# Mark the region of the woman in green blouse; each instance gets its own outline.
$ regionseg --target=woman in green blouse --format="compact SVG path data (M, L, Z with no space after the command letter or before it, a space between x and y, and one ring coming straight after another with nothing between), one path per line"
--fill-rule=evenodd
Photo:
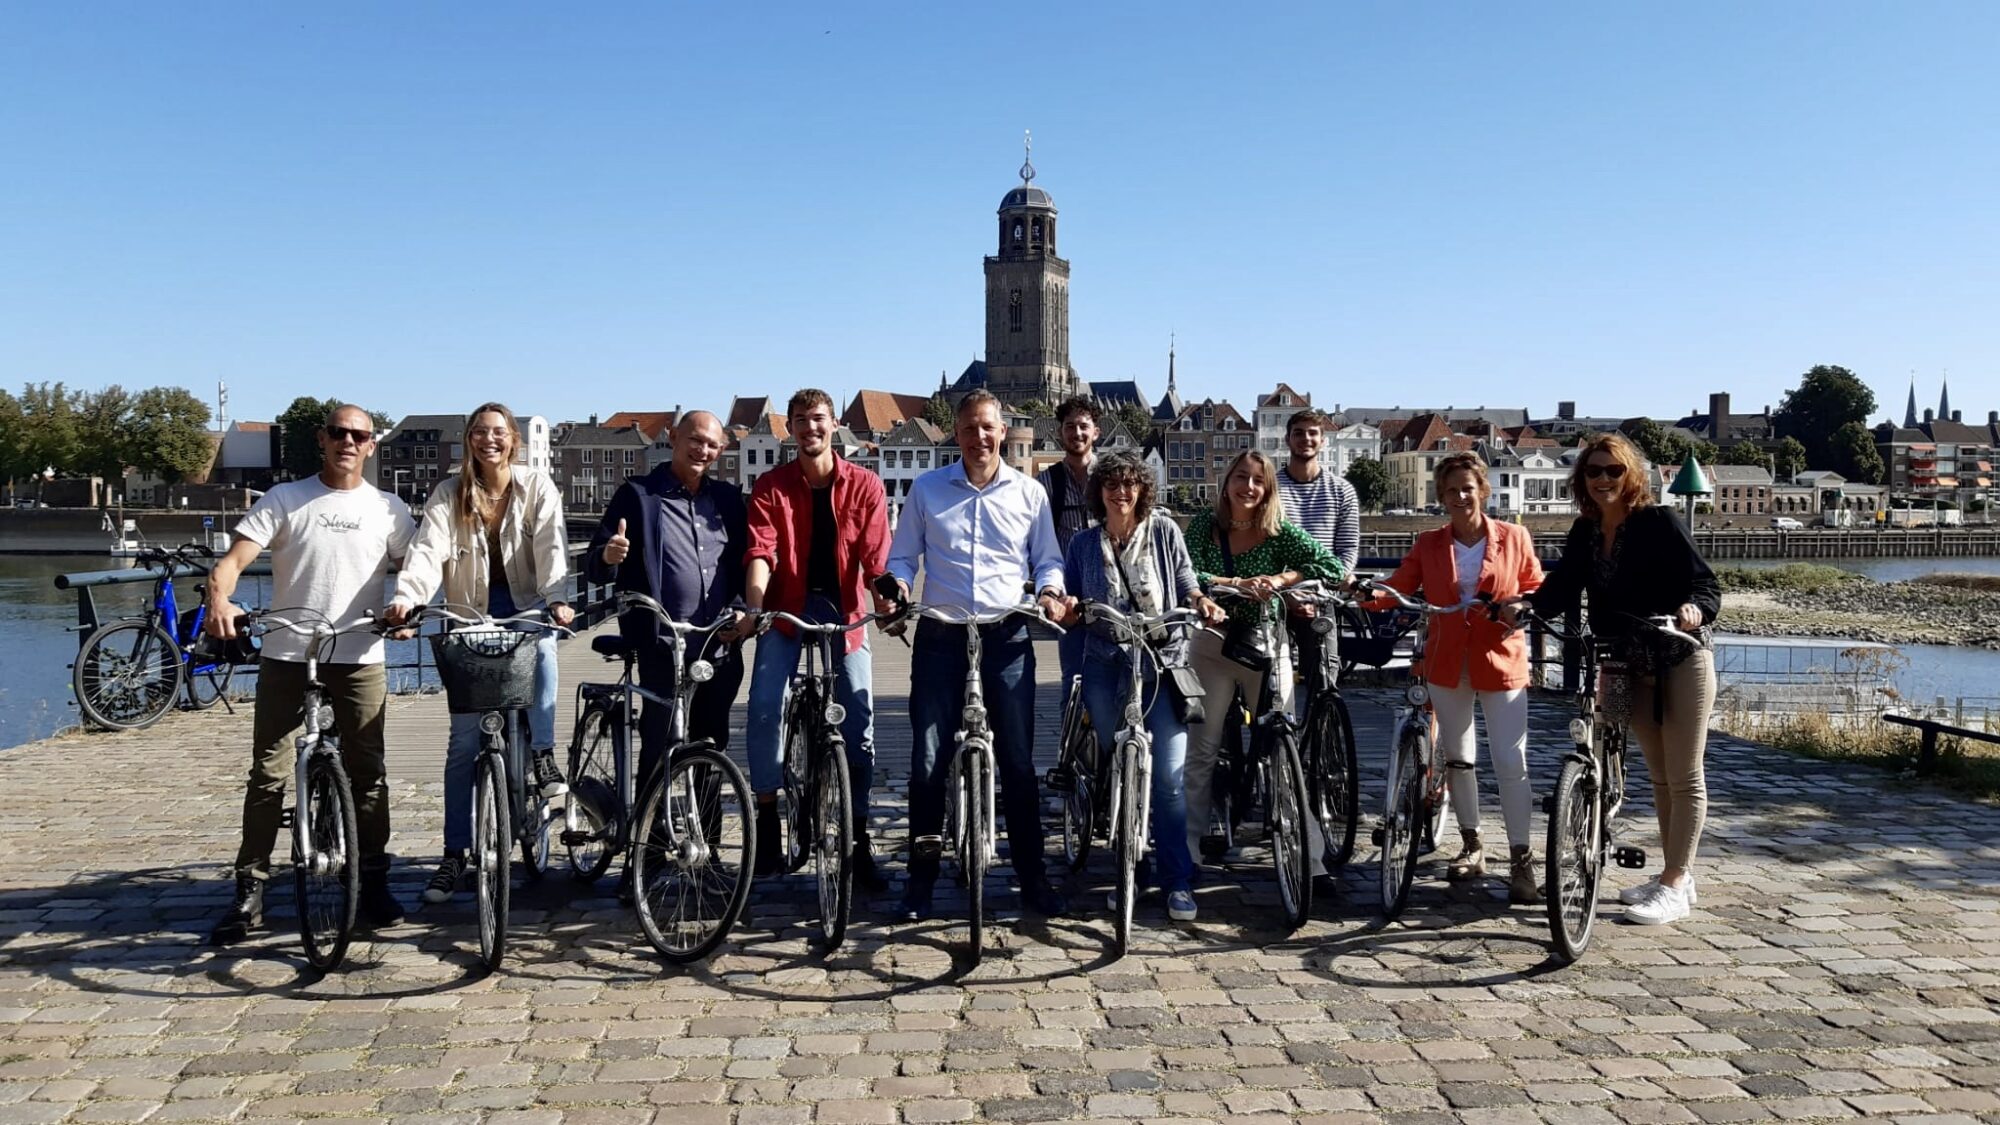
M1260 452L1248 449L1231 462L1214 511L1195 514L1186 530L1186 543L1197 578L1204 588L1235 587L1256 600L1223 599L1234 626L1245 630L1263 614L1282 614L1278 591L1307 579L1339 580L1344 570L1338 560L1297 526L1283 519L1273 460ZM1224 655L1224 640L1210 632L1196 633L1189 658L1205 689L1204 708L1208 720L1190 728L1191 739L1184 770L1191 854L1199 855L1200 838L1208 828L1212 805L1211 782L1229 705L1238 691L1254 710L1260 702L1264 674ZM1291 708L1292 674L1287 630L1281 624L1269 632L1276 647L1269 655L1275 667L1281 707Z

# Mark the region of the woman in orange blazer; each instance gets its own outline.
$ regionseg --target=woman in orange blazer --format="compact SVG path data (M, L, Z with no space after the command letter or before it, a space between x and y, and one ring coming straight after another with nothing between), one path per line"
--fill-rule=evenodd
M1486 861L1481 835L1473 715L1475 700L1483 712L1510 845L1509 898L1514 903L1534 903L1542 897L1530 847L1532 798L1526 761L1528 659L1524 638L1480 610L1432 618L1422 673L1429 685L1453 809L1463 837L1463 851L1448 865L1448 879L1463 880L1485 875ZM1386 583L1412 597L1420 590L1428 603L1449 607L1486 593L1496 604L1540 588L1544 576L1527 528L1486 517L1485 506L1491 491L1484 462L1472 453L1444 457L1433 470L1437 493L1450 518L1446 526L1421 534Z

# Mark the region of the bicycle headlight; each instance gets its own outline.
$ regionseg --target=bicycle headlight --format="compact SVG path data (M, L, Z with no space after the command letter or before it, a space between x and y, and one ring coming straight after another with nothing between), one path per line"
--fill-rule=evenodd
M333 708L329 705L322 705L319 709L317 717L317 725L319 730L323 732L334 730L335 725L335 717Z
M1591 723L1586 719L1579 717L1571 720L1569 726L1570 737L1574 743L1586 746L1590 745Z
M1417 680L1406 687L1406 700L1413 706L1424 706L1428 701L1429 694L1427 684Z
M491 735L499 734L503 728L505 721L503 716L497 712L489 712L482 714L479 723L480 729L484 734Z
M689 665L688 672L691 679L697 683L706 683L713 679L715 672L713 664L707 660L703 659L695 661Z
M825 721L831 725L838 725L845 721L846 711L844 707L837 703L828 703L825 708L824 715Z

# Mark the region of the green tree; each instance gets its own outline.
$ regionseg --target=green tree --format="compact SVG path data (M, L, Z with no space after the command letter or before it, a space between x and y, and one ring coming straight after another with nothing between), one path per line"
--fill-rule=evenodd
M1870 484L1881 484L1885 475L1885 467L1871 433L1861 421L1848 421L1836 431L1832 439L1832 451L1828 463L1849 480Z
M1760 467L1770 471L1774 464L1773 457L1751 441L1742 440L1721 456L1720 463L1727 465Z
M1362 508L1367 511L1378 511L1389 493L1390 481L1386 468L1381 462L1369 457L1360 457L1351 463L1345 475L1346 479L1354 488Z
M130 462L132 397L119 385L113 384L96 392L80 395L74 407L79 446L75 466L83 474L97 477L108 483L118 482Z
M1024 401L1016 408L1018 412L1032 419L1053 418L1055 413L1054 406L1045 400L1036 398Z
M1808 460L1806 448L1795 437L1786 437L1779 444L1774 456L1774 477L1782 481L1790 481L1808 468Z
M30 471L26 454L27 419L20 399L4 389L0 389L0 485L12 490L13 483Z
M1797 388L1788 392L1772 420L1779 435L1796 439L1803 445L1810 466L1837 466L1847 450L1838 435L1850 422L1864 427L1877 404L1874 394L1852 371L1840 366L1819 365L1806 372Z
M173 484L206 471L215 456L216 446L207 429L212 414L206 404L182 387L154 387L141 392L132 399L129 429L129 460L134 468Z
M1684 459L1687 447L1687 440L1679 434L1672 432L1651 417L1641 417L1629 421L1624 427L1624 432L1648 459L1657 465L1675 463Z
M63 383L25 384L20 400L24 416L24 437L22 451L26 476L37 476L49 469L61 474L73 471L79 452L79 439L75 409L75 395L67 390Z
M302 479L319 472L322 460L316 434L325 425L327 417L337 404L333 399L322 400L311 396L299 396L278 416L274 423L280 431L280 453L282 469L291 479Z
M932 395L924 407L924 418L949 435L954 427L953 409L950 403L942 393Z
M1151 412L1141 404L1127 401L1120 404L1115 411L1117 419L1132 436L1134 440L1142 444L1146 441L1153 428Z

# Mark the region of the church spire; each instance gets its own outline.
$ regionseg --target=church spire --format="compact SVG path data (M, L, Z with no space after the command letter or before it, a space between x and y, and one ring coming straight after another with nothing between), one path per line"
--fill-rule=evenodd
M1947 421L1951 419L1948 388L1948 372L1945 381L1941 383L1941 394L1937 417L1939 421Z
M1914 371L1912 376L1905 417L1903 425L1906 428L1915 428L1919 423L1915 394L1915 386Z
M1170 333L1169 367L1168 378L1168 391L1169 395L1177 394L1175 382L1175 351L1174 334Z

